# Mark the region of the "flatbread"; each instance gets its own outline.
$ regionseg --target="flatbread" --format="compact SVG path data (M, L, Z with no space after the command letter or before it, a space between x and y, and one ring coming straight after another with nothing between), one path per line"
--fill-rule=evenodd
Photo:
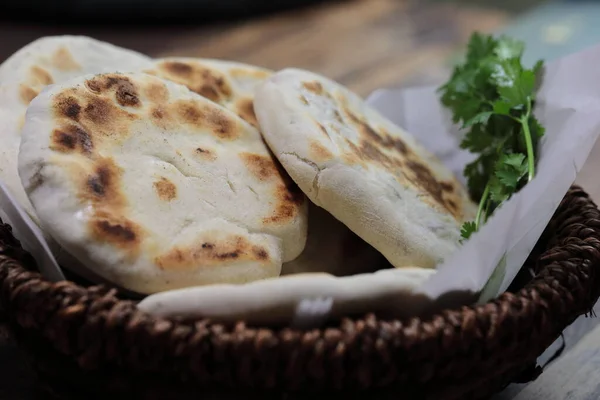
M23 97L31 99L45 87L51 84L64 81L79 75L105 71L116 72L138 71L152 66L152 59L140 53L91 38L84 36L61 35L40 38L23 47L3 62L0 66L0 84L12 83L17 82L22 85Z
M258 128L258 124L253 107L254 90L267 78L272 75L272 71L259 67L241 63L209 59L199 59L182 57L157 59L153 68L143 71L145 72L184 85L192 91L201 95L225 107L234 112L249 123Z
M305 247L307 227L307 200L272 156L257 130L233 113L180 85L146 74L133 74L110 74L80 77L49 88L32 101L27 113L19 158L19 171L22 183L38 215L53 237L68 251L100 275L120 286L142 294L189 286L220 283L242 283L279 275L282 262L294 260Z
M339 277L374 272L384 267L384 260L382 255L321 207L309 202L308 231L308 236L305 249L299 257L292 261L283 264L282 275L290 275L310 273L327 273Z
M60 83L64 81L84 74L123 71L121 72L136 71L153 65L151 59L138 53L82 36L57 36L39 39L23 47L0 65L0 144L0 178L6 185L14 197L35 222L39 225L39 221L21 185L17 170L17 158L21 137L21 130L24 123L25 113L30 101L38 95L43 88L50 84Z
M455 251L459 245L461 222L474 216L474 206L465 190L449 170L410 135L367 106L361 98L342 86L324 77L303 70L289 69L276 73L257 89L253 105L265 139L276 156L290 175L313 202L329 212L367 242L377 249L396 267L414 266L431 268Z
M306 329L318 328L328 321L350 316L368 313L376 313L386 318L406 318L416 315L432 301L420 292L420 287L438 271L430 269L406 267L402 269L394 269L382 270L374 273L340 277L322 273L309 273L262 280L242 285L218 285L188 288L158 293L147 297L138 304L139 310L159 317L170 318L182 317L187 319L206 318L225 323L233 323L242 320L249 324L291 326Z
M20 101L17 85L5 85L0 87L0 179L5 185L15 199L20 204L36 223L38 222L32 207L21 185L17 170L17 158L20 141L20 132L24 123L24 119L26 108Z
M273 74L271 70L247 64L221 60L181 57L169 57L171 58L156 59L154 68L143 71L150 74L184 85L193 91L231 110L246 121L259 129L253 107L254 93L257 87ZM283 275L313 272L325 272L338 276L342 276L374 271L380 262L381 255L323 209L309 204L309 223L307 245L300 257L283 265L282 270Z

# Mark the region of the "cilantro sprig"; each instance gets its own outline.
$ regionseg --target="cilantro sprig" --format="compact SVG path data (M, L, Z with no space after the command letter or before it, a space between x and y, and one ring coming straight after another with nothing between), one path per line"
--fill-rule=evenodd
M465 61L455 67L449 81L439 88L442 104L452 112L454 122L460 124L465 132L461 147L477 154L477 158L465 167L464 172L471 196L480 202L475 221L466 222L461 229L462 239L467 239L482 226L497 207L518 191L535 176L537 145L545 130L533 114L540 73L544 62L539 61L529 70L520 63L525 43L503 36L498 38L474 32L469 42Z

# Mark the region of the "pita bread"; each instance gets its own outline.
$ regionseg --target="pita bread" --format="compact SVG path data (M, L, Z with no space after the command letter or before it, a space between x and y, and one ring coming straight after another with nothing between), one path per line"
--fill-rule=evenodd
M417 291L437 270L407 267L402 269L384 270L369 274L364 274L345 277L336 277L326 274L302 274L263 280L243 285L217 285L182 289L158 293L147 297L138 304L138 308L145 312L161 317L208 318L212 320L227 323L234 323L241 320L250 324L279 324L287 326L293 325L307 329L316 328L328 320L373 312L386 316L405 317L414 316L419 309L427 304L431 300Z
M19 82L22 86L23 97L31 99L45 87L50 84L63 82L78 75L103 72L119 72L138 71L152 66L152 59L142 54L87 37L66 35L45 37L32 42L16 52L0 65L0 84Z
M325 210L309 202L308 225L308 236L305 249L299 257L282 265L282 275L289 275L305 273L326 273L336 276L346 276L374 272L383 267L384 259L379 252L365 242Z
M289 69L277 73L263 83L256 91L254 107L265 139L288 173L313 202L326 210L378 250L396 267L415 266L431 268L455 251L459 245L461 222L474 216L474 206L466 191L444 165L415 141L413 137L366 105L363 100L342 86L317 74L295 69Z
M151 59L140 54L89 38L76 36L58 36L39 39L22 48L0 65L0 120L2 124L0 130L0 178L30 217L39 225L39 221L21 185L17 170L17 158L26 109L31 101L48 85L58 83L84 74L123 71L135 71L152 66Z
M257 86L273 74L270 70L246 64L219 60L186 58L165 58L156 60L153 68L144 72L184 85L192 91L201 95L229 109L254 126L258 128L258 124L254 113L253 104L254 92Z
M281 263L295 259L305 247L307 226L307 201L269 152L258 131L233 113L177 84L146 74L110 74L80 77L63 84L50 87L32 101L27 113L19 158L19 170L22 183L41 220L59 244L78 259L94 268L96 273L122 287L142 294L189 286L220 283L241 283L280 275Z
M254 92L262 82L274 73L270 70L246 64L220 60L179 57L156 59L155 67L144 72L184 85L193 91L229 109L255 127L259 128L253 108ZM337 276L341 276L373 271L380 262L381 255L323 209L309 204L309 223L307 245L300 257L283 265L282 275L312 272L326 272Z
M31 205L23 189L18 175L17 166L17 159L20 142L20 134L24 121L26 106L21 103L18 94L18 85L5 85L0 87L0 119L1 123L0 128L0 178L15 199L33 219L35 223L39 223Z

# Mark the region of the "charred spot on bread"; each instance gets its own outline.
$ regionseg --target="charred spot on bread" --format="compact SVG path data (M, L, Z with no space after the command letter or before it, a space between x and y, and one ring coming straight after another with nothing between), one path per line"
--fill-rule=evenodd
M60 129L53 130L50 143L50 148L53 150L65 153L76 151L82 154L87 155L91 154L94 148L93 142L90 135L83 129L75 125L68 125Z
M264 181L269 180L273 178L278 177L278 172L277 167L275 163L272 158L267 155L256 154L252 153L242 153L240 156L244 164L251 174L259 180Z
M164 201L168 202L174 200L177 196L177 186L165 177L161 177L159 180L155 181L153 185L156 192L159 198Z
M252 244L247 237L236 235L222 235L215 233L208 232L203 235L209 240L201 240L198 244L194 244L187 246L178 246L163 254L155 258L155 262L158 267L165 270L183 270L200 267L209 268L233 261L254 261L262 263L268 261L269 257L268 252L261 246Z

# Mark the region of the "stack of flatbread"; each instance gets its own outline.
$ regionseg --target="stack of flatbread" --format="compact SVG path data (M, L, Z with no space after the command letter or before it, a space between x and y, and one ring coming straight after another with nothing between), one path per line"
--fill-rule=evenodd
M277 72L236 62L185 58L155 59L85 37L61 36L40 39L22 48L0 66L0 177L22 207L42 229L53 248L68 253L73 262L119 287L150 296L140 306L173 314L186 298L188 304L208 303L229 290L243 289L248 296L263 298L251 307L265 309L265 302L295 304L307 293L351 299L382 293L388 295L416 287L435 272L435 266L458 248L462 222L473 217L474 206L454 176L410 135L367 106L363 100L339 84L308 71L289 69ZM394 272L380 288L372 278ZM206 307L185 312L211 314ZM236 308L229 302L227 312L239 316Z

